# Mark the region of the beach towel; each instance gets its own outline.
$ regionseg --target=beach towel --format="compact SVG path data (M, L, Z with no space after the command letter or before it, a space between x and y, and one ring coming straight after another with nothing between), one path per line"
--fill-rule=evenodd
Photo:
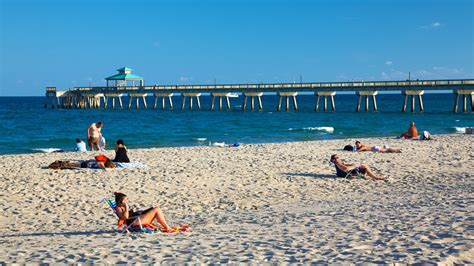
M135 162L125 163L118 162L114 164L116 164L117 168L128 169L146 168L148 167L143 163L139 162Z

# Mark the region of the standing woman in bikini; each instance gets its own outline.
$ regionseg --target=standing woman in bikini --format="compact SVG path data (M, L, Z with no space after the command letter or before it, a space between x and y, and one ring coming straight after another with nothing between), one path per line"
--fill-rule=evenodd
M117 192L113 194L115 195L115 200L117 205L115 209L120 219L125 221L128 227L128 225L140 226L139 221L135 218L139 217L142 224L152 224L155 219L167 232L172 230L166 222L164 215L161 209L157 207L150 208L143 211L133 212L129 209L128 202L128 197L122 193Z

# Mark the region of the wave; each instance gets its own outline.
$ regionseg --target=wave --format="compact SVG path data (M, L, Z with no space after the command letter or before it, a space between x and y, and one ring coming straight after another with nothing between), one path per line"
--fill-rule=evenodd
M203 142L207 140L207 138L193 138L193 140L195 140L199 142Z
M453 127L454 131L457 133L466 133L466 129L471 127Z
M334 127L304 127L302 128L290 128L287 130L292 131L316 131L325 132L330 134L334 133Z
M64 152L64 150L56 148L36 148L31 150L36 151L37 151L45 153L51 153L60 152Z

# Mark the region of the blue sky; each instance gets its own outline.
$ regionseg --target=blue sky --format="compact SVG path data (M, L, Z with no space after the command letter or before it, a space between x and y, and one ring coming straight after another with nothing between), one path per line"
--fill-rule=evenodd
M287 82L299 81L301 76L304 81L393 80L406 80L410 71L412 79L474 78L474 0L421 1L355 0L338 1L269 0L171 1L146 1L0 0L0 27L1 31L0 54L0 96L30 96L44 95L45 86L56 86L59 90L76 86L105 85L103 78L115 74L117 69L124 66L134 69L134 73L144 77L146 84L181 84L236 83Z

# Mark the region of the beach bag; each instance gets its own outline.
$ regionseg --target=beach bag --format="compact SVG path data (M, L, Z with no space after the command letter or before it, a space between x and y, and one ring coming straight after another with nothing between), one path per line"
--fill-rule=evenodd
M111 160L104 155L102 154L99 155L98 155L94 157L97 162L105 162L109 160Z
M431 134L427 131L423 131L423 136L422 140L431 140L432 138Z

